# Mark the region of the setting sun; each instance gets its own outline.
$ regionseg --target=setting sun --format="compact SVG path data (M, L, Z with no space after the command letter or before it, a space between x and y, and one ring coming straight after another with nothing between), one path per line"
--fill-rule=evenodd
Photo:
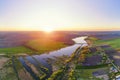
M49 33L54 31L54 29L49 27L45 27L44 29L43 27L43 31Z

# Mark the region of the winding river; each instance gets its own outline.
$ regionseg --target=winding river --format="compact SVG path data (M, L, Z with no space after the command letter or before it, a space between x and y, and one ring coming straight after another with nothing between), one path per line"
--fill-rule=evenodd
M36 55L30 56L25 57L26 60L27 59L30 63L34 64L38 69L39 66L39 68L41 67L37 64L39 63L43 65L44 67L48 68L49 72L50 73L46 73L43 69L43 73L44 72L48 75L46 77L47 79L50 75L51 73L52 75L52 66L51 65L47 63L46 59L49 58L54 58L56 56L57 57L61 56L66 55L70 56L76 49L82 45L83 46L81 47L86 46L88 45L86 41L84 40L88 37L86 36L81 36L83 37L79 37L72 39L75 43L74 45L59 49L59 50L54 51L47 53L45 53L40 55ZM24 63L25 65L24 60L25 59L23 57L20 57L19 59L22 64Z

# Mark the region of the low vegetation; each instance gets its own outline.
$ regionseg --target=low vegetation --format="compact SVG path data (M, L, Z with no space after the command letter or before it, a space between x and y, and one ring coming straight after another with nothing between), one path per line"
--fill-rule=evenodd
M29 53L33 52L33 51L23 46L18 46L20 47L16 47L6 48L0 48L0 53L9 55L11 54L15 54L18 53L16 54L21 53Z
M109 45L113 48L116 49L120 49L120 44L119 46L120 42L120 38L115 38L117 39L105 40L97 40L93 43L96 45L100 45L104 44L105 46L105 44Z
M19 63L21 62L17 61L19 60L15 58L14 63L15 64L13 64L12 59L11 57L4 65L0 70L0 80L18 80L18 78L21 78L17 76L17 74L14 69L16 68L17 70L18 71L22 69L22 64ZM13 65L16 65L15 66L15 68L13 68Z
M47 39L49 40L43 39L39 39L35 40L32 40L27 43L26 44L25 46L30 49L38 52L41 53L49 52L55 50L62 48L66 46L64 43L52 40Z
M108 71L108 68L106 67L102 68L92 69L76 69L75 71L75 75L78 79L79 80L103 80L105 79L96 78L94 75L93 77L93 73L97 71L102 70L106 72Z
M50 64L52 65L52 69L53 73L51 74L48 68L42 66L36 58L32 57L34 61L38 64L39 67L37 67L33 64L30 63L26 61L26 63L35 74L36 75L41 79L39 80L45 80L45 77L46 79L46 80L89 80L104 80L101 78L96 78L98 77L93 74L97 72L98 73L105 72L105 75L107 75L109 71L108 66L109 66L107 62L108 61L107 57L102 54L101 53L97 48L100 45L105 44L103 45L107 44L111 46L113 47L111 48L119 49L120 45L120 38L113 39L109 40L101 40L94 37L89 37L89 38L85 40L88 40L92 47L88 47L88 46L81 48L79 47L71 56L67 56L63 55L64 56L58 57L54 56L54 59L48 58L46 61ZM43 39L39 38L30 40L26 42L25 42L24 46L15 47L7 48L2 48L0 49L0 53L10 54L27 53L32 54L37 52L39 54L56 50L67 46L68 45L69 39L58 36L60 37L56 39L53 35L52 38ZM9 80L16 80L19 77L20 77L21 80L25 80L30 79L28 80L33 80L33 79L30 74L23 66L19 61L17 58L15 59L14 60L14 64L13 64L12 60L8 62L4 65L4 68L0 70L0 80L8 80L10 76L12 78ZM48 79L46 78L49 74L50 77ZM16 73L15 75L15 71L18 71L18 73ZM97 47L93 46L93 45L97 45ZM16 74L20 74L19 75L17 78L17 75ZM73 43L71 42L70 42L69 45ZM91 64L93 64L92 61L94 62L94 65ZM68 41L66 40L67 39L68 39ZM85 65L86 64L88 65ZM101 77L101 74L100 75Z

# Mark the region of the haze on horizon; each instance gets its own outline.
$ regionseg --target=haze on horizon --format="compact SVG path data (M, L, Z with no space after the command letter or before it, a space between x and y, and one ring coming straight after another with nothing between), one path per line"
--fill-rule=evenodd
M34 30L38 31L43 29L43 27L49 27L54 29L55 30L78 30L83 31L81 30L87 31L91 30L92 31L98 30L96 31L103 30L103 31L110 30L120 30L120 0L0 0L0 30L2 31L6 30L11 31L22 30L26 31L27 30L29 31Z

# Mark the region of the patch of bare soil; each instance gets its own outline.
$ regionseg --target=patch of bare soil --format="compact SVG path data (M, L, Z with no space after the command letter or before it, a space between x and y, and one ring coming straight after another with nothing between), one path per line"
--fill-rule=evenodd
M9 58L3 57L0 56L0 70L2 68L5 63L9 60Z
M19 76L21 80L33 80L33 79L29 73L25 71L23 70L25 69L21 69L19 72Z
M85 40L89 46L92 46L93 43L91 43L93 42L87 39Z
M41 76L41 75L36 67L32 64L26 60L26 63L32 70L36 75Z

